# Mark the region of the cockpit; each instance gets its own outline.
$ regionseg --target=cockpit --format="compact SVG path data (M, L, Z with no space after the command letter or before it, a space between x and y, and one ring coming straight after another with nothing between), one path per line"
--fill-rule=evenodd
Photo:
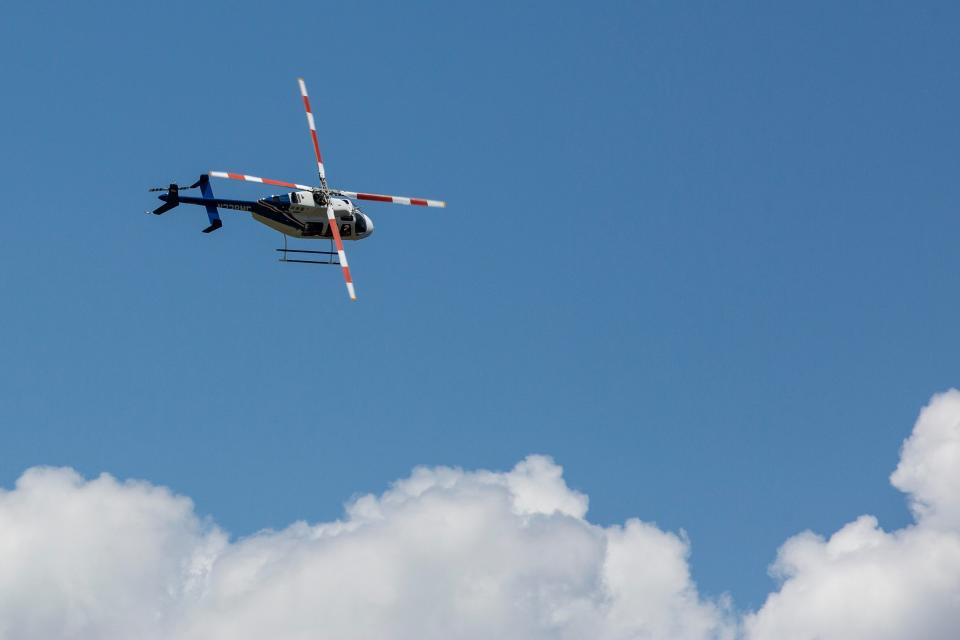
M331 238L332 232L322 208L313 206L310 202L313 196L307 192L294 192L286 194L266 196L258 201L267 210L273 209L273 215L285 216L285 220L294 219L303 225L303 236ZM330 198L330 205L334 208L340 235L345 239L362 239L372 234L374 229L373 221L358 207L350 200L341 197ZM271 216L265 213L261 215Z

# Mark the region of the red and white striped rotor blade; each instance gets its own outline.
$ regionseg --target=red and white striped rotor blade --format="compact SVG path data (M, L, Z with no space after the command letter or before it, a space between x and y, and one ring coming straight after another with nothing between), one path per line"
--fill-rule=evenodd
M326 211L329 224L337 250L339 262L342 268L348 294L351 300L356 300L356 296L353 282L339 230L339 227L332 206L327 206Z
M327 186L323 161L318 142L314 118L311 107L305 83L302 78L298 78L298 82L306 113L309 128L316 157L321 185L325 190Z
M211 177L230 179L290 188L300 190L314 191L315 187L288 182L235 173L215 171L211 171L207 173Z
M434 207L445 207L447 203L443 201L415 198L367 193L358 192L354 192L336 189L334 193L353 199L374 201L410 205Z

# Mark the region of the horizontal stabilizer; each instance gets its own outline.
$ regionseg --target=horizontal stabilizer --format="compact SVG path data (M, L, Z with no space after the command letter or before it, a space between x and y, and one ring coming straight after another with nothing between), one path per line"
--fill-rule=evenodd
M174 208L180 204L177 202L167 202L151 212L156 215L161 215Z

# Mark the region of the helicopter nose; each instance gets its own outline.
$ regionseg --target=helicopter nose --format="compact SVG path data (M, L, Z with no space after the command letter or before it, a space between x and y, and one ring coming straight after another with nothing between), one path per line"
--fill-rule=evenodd
M361 214L365 220L367 231L366 235L369 236L373 234L374 230L374 224L371 218L365 214Z

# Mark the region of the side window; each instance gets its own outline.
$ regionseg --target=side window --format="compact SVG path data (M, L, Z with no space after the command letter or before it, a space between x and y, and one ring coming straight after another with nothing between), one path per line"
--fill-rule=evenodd
M343 236L347 236L351 235L351 226L348 222L340 225L340 234Z
M297 193L292 193L290 197L293 204L300 204L300 195Z

